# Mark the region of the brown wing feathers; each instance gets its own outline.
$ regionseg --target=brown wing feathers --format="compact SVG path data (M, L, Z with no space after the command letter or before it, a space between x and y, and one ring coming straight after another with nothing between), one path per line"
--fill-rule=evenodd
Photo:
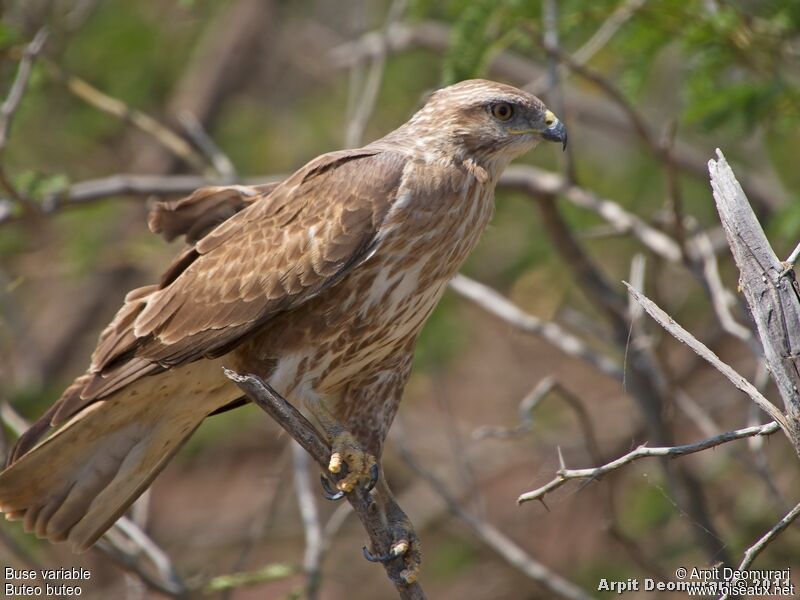
M168 239L183 235L196 246L183 251L166 271L161 283L130 291L122 308L102 333L88 373L77 380L19 443L14 459L34 445L50 426L59 424L93 401L104 397L138 379L176 365L226 353L276 313L298 306L338 281L369 255L399 186L405 161L400 154L364 150L332 153L316 159L281 184L254 188L204 188L180 201L163 204L151 214L150 227Z

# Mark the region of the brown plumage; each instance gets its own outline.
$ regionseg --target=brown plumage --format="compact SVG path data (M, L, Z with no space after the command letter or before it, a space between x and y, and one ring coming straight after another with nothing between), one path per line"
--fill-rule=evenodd
M237 186L200 189L185 200L161 205L150 215L150 228L170 239L184 234L192 245L177 257L158 284L133 290L100 339L88 370L19 441L8 468L0 475L0 507L8 516L24 519L26 529L51 540L68 539L78 551L90 546L137 497L206 416L241 399L241 391L224 377L221 366L259 375L290 401L306 404L328 433L327 418L340 422L364 450L378 457L408 376L417 335L452 277L475 245L492 214L494 186L508 161L533 147L539 139L566 140L563 127L536 97L505 85L475 79L436 92L410 121L385 137L361 149L336 152L315 159L281 183L252 188Z

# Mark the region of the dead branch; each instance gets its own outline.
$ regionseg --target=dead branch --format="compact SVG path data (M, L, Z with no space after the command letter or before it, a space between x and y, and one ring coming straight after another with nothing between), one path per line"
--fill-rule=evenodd
M225 368L225 374L241 388L253 402L266 412L326 471L330 456L330 448L311 423L293 406L259 378L253 375L241 375ZM368 535L374 554L387 555L392 544L391 533L387 530L377 506L369 494L358 487L353 491L345 496L361 521ZM390 561L382 563L390 579L394 583L400 599L419 600L426 598L419 583L405 583L401 577L402 561Z
M785 416L744 377L723 361L711 350L677 323L666 313L640 292L632 287L627 282L623 282L634 299L644 308L647 313L678 340L684 343L718 370L740 390L745 393L780 426L791 440L791 430Z
M616 362L592 350L579 338L573 335L555 323L543 321L532 315L523 311L496 291L459 273L450 282L450 288L457 293L521 331L530 334L540 336L567 354L584 360L606 375L621 380L622 371Z
M616 8L610 16L582 46L572 53L573 60L582 65L586 63L604 47L608 44L620 28L626 22L643 6L646 0L627 0ZM542 92L547 84L546 77L542 76L528 84L523 88L535 94ZM565 65L558 64L559 78L565 79L569 72Z
M291 443L294 473L294 483L298 506L304 528L305 540L306 545L303 562L303 569L306 575L306 581L305 592L307 600L314 600L318 598L321 579L321 564L323 552L323 540L318 508L312 488L309 457L308 453L296 443Z
M398 444L401 456L412 470L429 484L434 491L444 500L451 512L465 523L479 539L493 550L512 566L540 584L551 593L558 597L573 600L589 600L591 596L575 585L536 560L499 530L487 522L466 511L457 500L437 478L420 464L402 444Z
M387 33L394 23L398 22L405 12L408 0L393 0L389 8L382 34L379 36L380 44L377 52L371 59L366 79L358 96L358 101L353 104L353 109L347 121L345 136L345 148L351 148L356 147L360 144L369 119L374 111L384 73L384 69L387 55ZM351 94L355 93L351 78ZM358 63L350 69L358 68Z
M204 172L207 167L206 161L185 139L151 116L137 109L130 107L123 101L106 94L79 77L67 73L60 67L51 61L47 61L47 66L50 73L55 80L63 84L70 93L91 106L124 122L129 123L150 136L165 148L199 172Z
M183 111L178 115L178 119L187 135L199 150L203 153L220 177L222 183L235 183L238 179L238 175L232 161L219 147L216 143L209 135L201 122L190 111Z
M629 232L651 251L672 263L678 263L682 256L680 246L668 235L650 226L639 217L627 211L620 205L614 201L602 198L587 190L575 185L570 185L564 177L558 174L527 166L513 165L506 169L498 183L498 187L522 192L535 196L562 196L574 205L596 213L619 230Z
M760 553L797 519L800 515L800 504L798 504L787 514L771 529L754 544L747 549L744 557L738 568L739 571L744 571L750 567ZM729 595L725 594L718 600L728 600Z
M797 348L800 343L800 291L791 265L787 268L774 253L742 189L721 151L717 149L718 160L708 163L714 197L723 227L740 273L740 285L755 321L769 369L781 395L787 415L782 425L800 456L800 358Z
M4 149L7 143L13 118L18 108L27 87L28 83L36 57L38 56L47 40L49 34L47 28L42 28L24 50L16 75L8 95L0 108L0 153Z
M533 413L540 404L552 393L562 400L574 411L579 423L589 455L594 462L599 463L601 456L594 429L588 412L582 401L551 375L543 379L524 397L519 406L520 424L513 428L490 426L485 426L475 429L472 434L473 439L479 440L490 437L501 438L510 438L533 431Z
M518 499L519 504L533 500L541 500L549 493L561 487L571 479L596 479L608 473L642 458L651 457L675 457L698 452L735 440L747 437L771 435L779 429L779 424L772 422L765 425L750 427L727 432L701 441L693 444L665 447L648 447L643 445L623 456L600 467L584 469L559 469L555 478L545 485L537 489L520 495Z

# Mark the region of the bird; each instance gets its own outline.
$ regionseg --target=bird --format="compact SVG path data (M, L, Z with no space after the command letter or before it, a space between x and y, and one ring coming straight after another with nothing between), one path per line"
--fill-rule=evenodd
M536 96L509 85L485 80L467 80L436 90L406 123L365 147L331 152L315 158L281 182L260 186L222 186L201 188L182 200L160 203L150 214L149 227L169 240L183 234L189 244L165 270L159 282L130 291L110 324L101 333L89 367L19 439L0 478L0 510L11 520L22 520L25 531L54 542L67 541L76 553L88 549L119 518L209 415L246 403L242 390L223 374L223 368L256 375L292 403L305 409L331 444L330 471L339 496L374 483L382 449L408 379L418 335L454 275L476 245L494 210L494 188L506 165L544 140L567 144L566 126ZM406 516L396 509L387 516L397 533L391 552L406 559L405 579L414 581L420 565L418 541ZM391 495L381 473L377 494Z

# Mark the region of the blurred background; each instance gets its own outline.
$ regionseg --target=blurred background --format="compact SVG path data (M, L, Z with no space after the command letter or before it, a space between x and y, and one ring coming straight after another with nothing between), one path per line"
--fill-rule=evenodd
M281 177L323 152L370 142L402 124L438 86L482 76L528 89L541 96L569 127L568 151L546 144L522 159L498 187L496 216L463 272L469 278L447 293L422 334L410 383L385 451L383 469L423 542L422 584L430 598L596 598L599 578L672 580L676 567L738 566L744 552L799 500L797 457L782 434L731 444L673 461L641 460L595 481L573 481L539 501L517 506L517 496L551 481L561 464L577 469L603 464L646 442L651 446L687 443L766 420L742 393L629 305L622 279L633 282L775 402L781 402L765 371L709 188L706 163L720 147L735 170L779 257L787 257L800 238L798 146L800 131L800 3L792 0L396 0L390 1L28 0L2 2L0 153L0 383L5 450L25 421L36 418L85 367L98 335L130 288L155 281L182 242L167 243L146 229L147 205L204 184ZM383 570L360 557L366 537L353 514L321 499L315 468L301 467L277 425L255 407L247 407L208 419L133 510L129 531L80 557L25 535L17 524L0 524L0 566L89 567L93 578L82 586L84 598L156 598L188 592L192 597L370 599L396 596ZM800 532L794 524L757 559L756 568L800 568ZM309 550L294 477L308 475L315 506L306 515L319 525L324 543Z

